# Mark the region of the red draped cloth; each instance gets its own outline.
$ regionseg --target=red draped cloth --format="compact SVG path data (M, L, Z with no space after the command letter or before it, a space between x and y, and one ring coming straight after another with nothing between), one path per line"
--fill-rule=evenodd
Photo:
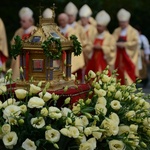
M121 84L125 84L125 70L128 75L133 81L133 83L136 79L135 70L135 66L131 60L126 52L125 48L123 48L117 47L117 54L115 64L115 69L117 69L118 77L116 78L121 79ZM120 36L119 39L119 41L124 41L124 43L127 39L126 36Z
M107 60L106 62L105 56L102 50L103 49L94 49L94 52L92 57L89 61L86 67L85 75L86 73L87 75L89 71L92 70L95 72L101 71L100 72L104 70L105 69L107 65ZM94 44L95 45L100 44L102 47L103 43L103 39L97 39L99 38L95 39Z
M2 52L0 52L0 59L2 63L2 64L6 62L7 61L7 57L5 55L4 56Z

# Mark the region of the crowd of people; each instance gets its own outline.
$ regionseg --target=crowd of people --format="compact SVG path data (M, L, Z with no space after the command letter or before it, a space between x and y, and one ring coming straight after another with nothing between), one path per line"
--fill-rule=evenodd
M58 23L61 33L68 39L72 34L76 35L82 46L82 52L80 56L72 56L72 73L77 73L78 79L82 82L84 82L84 77L91 69L95 72L102 71L109 65L109 75L112 75L113 70L117 69L118 77L121 81L121 84L130 84L136 81L136 78L139 78L143 80L143 86L146 86L148 79L147 66L149 63L150 49L148 40L142 33L139 27L132 27L130 24L130 20L131 14L126 10L122 8L118 11L117 16L119 26L112 34L108 31L107 26L111 20L110 16L104 9L97 13L95 20L92 16L92 11L90 7L86 4L82 6L79 10L71 1L66 6L63 13L59 14L57 18ZM15 32L14 36L19 35L23 39L30 36L32 32L36 28L34 25L33 11L27 7L23 7L19 12L21 27ZM5 71L5 63L8 57L7 45L4 26L2 20L0 20L0 65L3 71ZM13 71L13 79L19 77L19 57L15 60L13 59L11 63L11 67ZM52 11L49 7L42 12L43 18L52 18ZM77 22L77 15L79 15L79 19ZM11 43L14 43L13 37Z

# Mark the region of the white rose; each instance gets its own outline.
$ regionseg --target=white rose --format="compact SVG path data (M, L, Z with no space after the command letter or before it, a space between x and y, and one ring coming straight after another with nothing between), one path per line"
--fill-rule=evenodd
M16 99L12 98L10 98L6 100L2 105L3 108L6 108L8 106L16 103Z
M110 113L112 114L108 117L111 119L115 122L116 122L117 125L119 125L120 121L119 116L115 113Z
M76 138L80 137L79 136L79 130L75 127L71 126L70 128L69 126L69 130L71 137Z
M79 149L80 150L94 150L91 143L87 142L83 142L85 143L81 143Z
M36 118L32 118L31 121L31 125L34 127L39 129L45 126L45 121L43 117L34 117Z
M16 97L21 100L25 98L26 97L28 92L26 90L22 89L18 89L16 90L15 91Z
M16 133L14 132L10 132L6 134L2 137L4 138L2 139L4 144L6 148L11 149L13 149L13 146L17 144L18 138Z
M131 120L136 114L135 111L132 110L128 112L124 115L129 119L127 120Z
M119 125L119 130L118 135L127 134L131 131L130 130L129 126L125 125L121 125L120 127Z
M22 148L26 150L36 150L37 148L37 147L34 142L35 141L31 141L31 140L27 138L22 144Z
M96 104L95 107L95 111L97 115L102 114L105 116L107 112L107 109L104 105L100 104Z
M97 101L97 104L101 104L105 106L106 106L107 102L105 98L106 97L99 97Z
M61 110L62 116L67 117L69 113L70 115L72 111L68 108L64 107L65 108L61 108Z
M110 119L105 118L107 119L103 120L102 125L101 123L101 127L102 127L107 131L106 134L106 135L110 136L115 135L117 135L119 131L119 128L115 121L114 121Z
M120 90L118 90L115 95L115 99L121 100L122 96L122 94Z
M59 141L60 139L60 135L59 131L58 131L54 129L49 129L51 130L47 130L45 133L45 139L53 143L55 143Z
M102 82L106 83L110 81L111 78L107 75L103 75L102 80L101 78Z
M21 112L21 110L19 106L14 105L10 105L6 107L3 111L3 116L6 120L7 117L18 116L19 116L19 115Z
M87 142L91 144L93 148L93 150L96 148L96 139L94 138L90 138Z
M4 134L6 134L10 132L11 130L11 126L9 124L5 124L1 127L3 128L1 129Z
M83 126L84 128L83 122L81 118L77 117L76 119L75 117L75 126L81 131L83 131Z
M106 96L106 91L102 89L96 90L98 89L94 88L94 91L97 96L98 94L98 97L102 97Z
M45 103L44 100L38 97L33 97L29 99L28 103L28 107L31 108L42 108L43 107Z
M134 133L137 133L138 127L138 125L132 124L130 126L130 131Z
M80 143L82 143L86 142L86 136L84 135L80 135L79 138Z
M88 72L88 76L91 78L95 78L96 76L96 74L91 70Z
M33 85L35 84L30 84L30 93L35 94L39 93L41 90L41 88L40 87Z
M62 135L63 133L63 135L71 138L71 136L70 131L66 128L62 128L60 131Z
M92 131L91 127L88 127L84 129L84 133L87 137L88 136L92 134Z
M61 111L56 107L51 106L50 108L49 106L49 116L53 119L58 119L62 117Z
M42 107L40 114L45 117L48 116L48 112L49 113L46 107L44 107L43 109Z
M112 150L124 150L125 146L123 142L118 140L113 140L109 141L109 149Z
M115 86L114 85L110 85L109 87L108 85L108 91L113 92L116 90Z
M122 107L119 101L115 100L113 100L113 102L112 100L110 104L112 108L112 109L117 110L118 110Z
M23 105L20 106L21 111L22 113L26 113L27 109L27 106L23 104Z
M81 116L81 119L84 127L86 127L89 123L89 121L86 116Z
M5 85L1 85L0 88L0 95L1 95L7 91L7 87Z
M51 94L47 92L43 95L43 92L40 92L39 95L39 97L43 99L46 103L48 101L52 98L52 94Z

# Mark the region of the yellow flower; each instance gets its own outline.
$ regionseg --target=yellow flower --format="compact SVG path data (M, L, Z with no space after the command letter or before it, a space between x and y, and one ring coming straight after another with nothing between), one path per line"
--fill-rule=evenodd
M40 92L41 90L41 88L37 86L33 85L35 84L30 84L30 93L32 94L36 94Z
M110 104L112 108L112 109L117 110L118 110L122 107L119 101L115 100L113 100L113 102L112 100Z
M45 117L48 116L48 111L46 107L44 107L43 109L42 107L40 114Z
M109 141L109 149L112 150L124 150L125 146L123 142L118 140L113 140Z
M6 148L11 149L13 149L13 145L14 146L17 144L18 138L16 133L14 132L10 132L4 135L2 141L3 139L3 142Z
M51 94L47 92L43 94L43 92L40 92L39 95L39 97L43 99L45 103L46 102L48 101L52 98L52 94Z
M31 141L31 140L27 138L22 144L22 148L25 150L36 150L37 148L37 147L34 142L35 141Z
M97 104L101 104L105 106L106 106L107 102L105 98L106 97L99 97L97 101Z
M16 97L21 100L25 98L28 92L26 90L22 89L19 89L15 90Z
M42 108L43 107L45 103L44 100L38 97L33 97L29 99L28 103L28 107L31 108Z
M59 141L60 139L60 135L59 131L58 131L54 129L49 129L51 130L47 130L45 133L45 139L53 143L55 143Z
M70 129L69 130L71 137L76 138L80 137L79 136L79 131L76 127L72 126L68 128Z
M6 134L10 132L11 130L11 126L9 124L5 124L1 127L3 128L1 129L4 134Z
M5 85L1 85L0 88L0 95L1 95L7 91L7 87Z
M119 130L118 135L127 134L131 131L130 130L129 126L125 125L121 125L120 127L119 125Z
M39 129L45 126L45 121L43 117L34 117L36 118L32 118L31 121L31 125L34 127Z
M88 73L88 77L93 78L97 77L96 76L96 75L91 69Z

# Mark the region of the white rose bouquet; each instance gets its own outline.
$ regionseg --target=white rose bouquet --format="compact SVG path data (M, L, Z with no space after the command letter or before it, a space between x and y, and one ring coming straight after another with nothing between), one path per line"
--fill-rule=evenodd
M90 89L85 99L80 99L72 106L69 105L70 97L66 98L62 107L57 107L57 101L59 101L59 96L54 94L48 93L47 90L47 84L42 92L40 84L36 85L31 84L29 90L25 89L18 89L14 91L7 91L7 88L2 87L1 94L2 98L0 102L0 149L5 150L9 149L20 150L54 150L58 149L63 150L133 150L150 150L150 105L148 102L149 96L146 96L141 90L136 88L136 84L128 85L129 86L122 85L116 79L115 71L113 75L108 77L108 71L107 69L100 73L95 73L90 71L86 79L87 84L90 84ZM11 70L6 75L6 80L11 80Z

